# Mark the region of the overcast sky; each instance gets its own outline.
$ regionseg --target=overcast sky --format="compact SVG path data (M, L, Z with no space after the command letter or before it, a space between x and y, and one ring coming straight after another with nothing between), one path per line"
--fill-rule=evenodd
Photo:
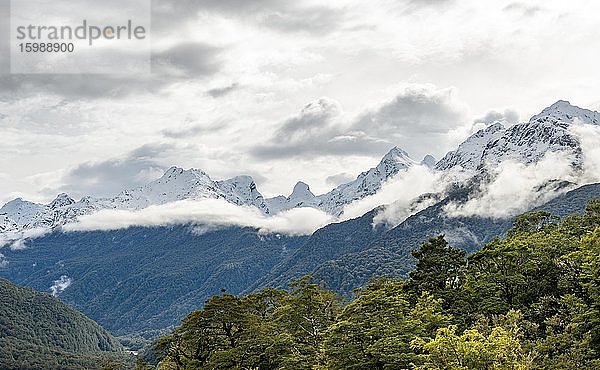
M289 194L295 181L306 181L316 193L324 192L376 164L391 147L398 145L419 161L428 153L440 158L475 129L498 118L511 123L527 119L560 98L596 111L600 106L598 87L600 82L598 30L600 3L593 1L410 0L383 1L175 0L153 2L153 74L145 75L0 75L0 203L18 196L45 202L64 191L77 198L87 194L107 196L156 178L170 165L205 169L215 180L242 174L253 175L263 195Z

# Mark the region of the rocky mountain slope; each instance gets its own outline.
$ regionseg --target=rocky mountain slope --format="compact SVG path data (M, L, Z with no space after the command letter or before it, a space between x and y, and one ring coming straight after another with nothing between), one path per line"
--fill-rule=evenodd
M574 167L582 167L582 156L580 144L576 137L568 130L570 126L575 123L594 125L600 125L600 113L577 107L566 101L558 101L531 118L528 122L521 123L510 127L505 127L500 123L493 124L486 128L479 131L467 139L455 150L450 152L435 165L436 170L447 170L459 166L467 170L481 170L485 165L494 166L508 159L512 159L527 164L538 162L547 152L565 151L574 155Z

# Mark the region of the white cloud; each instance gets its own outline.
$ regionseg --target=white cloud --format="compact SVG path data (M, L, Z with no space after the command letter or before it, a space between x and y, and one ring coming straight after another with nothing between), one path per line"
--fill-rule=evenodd
M595 126L577 122L569 127L569 131L578 138L582 149L584 165L584 173L581 179L583 183L593 183L600 182L600 126Z
M575 183L579 180L572 166L573 160L572 155L562 152L548 152L539 162L528 165L511 160L504 161L496 167L488 168L492 179L489 183L483 183L478 193L464 203L452 202L444 207L445 212L451 217L470 216L477 216L493 218L504 218L516 215L548 201L562 192L570 190L559 185L555 180L569 181Z
M62 275L58 280L53 281L54 284L48 289L50 290L52 295L56 296L60 293L62 292L69 287L72 283L72 279L66 275Z
M143 226L154 227L177 224L194 224L210 226L245 226L257 228L262 232L279 233L293 235L309 235L317 229L333 221L332 217L321 211L310 208L297 208L272 216L264 216L257 208L246 206L238 206L219 199L202 199L200 200L185 200L158 206L151 206L138 211L112 210L103 210L93 214L80 217L79 222L66 225L62 229L66 231L111 230L127 228L133 226Z
M4 233L0 234L0 248L8 245L11 250L21 250L27 248L26 241L30 239L38 238L52 231L44 228L36 228L34 229L26 229L15 232Z
M374 220L375 224L383 223L392 226L396 226L413 213L418 212L419 208L411 208L412 204L421 194L441 192L444 188L442 178L442 174L434 172L425 166L419 165L400 172L385 183L384 183L379 191L373 195L354 202L344 207L343 214L343 219L348 219L360 216L371 210L381 205L387 205L384 209L378 212Z
M8 259L1 253L0 254L0 269L2 269L8 267L9 263Z

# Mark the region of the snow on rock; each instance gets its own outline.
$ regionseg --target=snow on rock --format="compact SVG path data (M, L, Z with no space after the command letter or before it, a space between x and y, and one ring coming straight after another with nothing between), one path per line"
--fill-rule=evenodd
M11 232L17 231L19 227L16 222L11 219L5 214L0 214L0 233Z
M209 198L222 199L233 204L257 207L264 215L271 215L297 207L313 207L333 215L340 215L344 207L352 202L374 194L392 177L416 165L424 165L439 171L461 168L476 174L486 166L498 164L508 159L515 159L527 164L539 161L546 152L568 151L574 155L574 168L581 165L582 157L579 142L567 129L575 122L594 125L600 125L600 113L576 107L565 101L558 101L524 123L506 127L499 121L475 133L438 162L429 154L420 163L415 161L402 149L395 147L386 154L377 166L362 173L353 181L340 185L329 192L321 195L315 195L306 183L298 182L290 195L264 199L251 176L237 176L226 180L214 181L203 170L171 167L158 179L138 188L126 190L111 198L97 198L89 196L76 201L66 194L61 194L49 204L36 204L19 198L5 204L0 210L0 237L30 229L50 229L76 221L78 217L106 209L137 210L153 205L160 205L180 200Z
M19 226L23 226L27 224L37 213L42 211L44 207L43 205L23 200L22 198L17 198L5 204L0 210L0 215L4 214Z
M476 133L463 142L455 151L450 152L436 164L435 169L444 171L457 166L467 170L480 170L486 166L494 166L508 159L512 159L527 164L536 163L548 152L566 152L574 155L573 167L577 168L582 166L582 156L580 144L577 139L568 130L569 126L575 122L593 125L600 125L600 113L577 107L566 101L559 101L544 109L540 114L532 117L529 121L506 128L498 122Z
M436 164L435 169L440 170L447 170L456 166L460 166L467 170L475 170L480 166L483 154L488 143L495 140L501 136L505 129L501 122L497 122L484 129L480 130L468 138L454 151L450 152Z

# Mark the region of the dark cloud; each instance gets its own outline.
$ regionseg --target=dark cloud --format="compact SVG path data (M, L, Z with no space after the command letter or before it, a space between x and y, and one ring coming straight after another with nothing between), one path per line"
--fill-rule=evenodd
M215 74L220 70L222 63L219 56L221 49L204 43L184 43L154 54L151 58L152 74L8 74L0 75L0 94L18 96L34 93L38 94L42 92L59 95L67 98L76 99L112 98L147 92L154 93L161 91L166 86L185 79L206 77Z
M161 132L165 137L170 138L177 139L193 137L199 136L203 134L207 134L217 132L229 126L229 122L225 120L218 120L209 125L203 124L193 124L187 123L180 128L176 129L166 129Z
M484 123L482 124L488 125L492 124L496 122L502 122L511 125L519 123L519 114L513 110L508 109L503 112L492 111L488 112L485 116L475 119L474 122L475 124L480 123Z
M328 130L334 119L340 115L341 109L338 103L327 98L322 98L305 106L301 111L299 115L288 120L278 129L275 135L276 142L288 142L303 141L307 139L311 139L316 134L320 134L324 130Z
M187 77L197 77L211 75L219 71L221 63L218 56L221 49L211 45L203 43L182 43L163 51L154 53L152 57L152 72L176 77L182 73Z
M408 89L403 93L397 96L391 101L374 110L363 114L350 122L343 122L340 114L341 110L338 104L328 99L324 98L308 105L298 115L283 122L281 126L266 143L256 146L252 151L253 155L263 159L270 159L305 156L355 154L374 155L380 153L391 145L399 145L409 152L420 156L426 154L422 143L426 142L435 147L444 144L449 131L459 126L463 119L462 113L453 103L450 91L431 91L423 89ZM436 154L440 154L446 148L440 148Z
M64 185L59 190L77 198L88 195L101 196L114 196L123 190L143 185L159 176L167 169L155 161L166 151L173 147L165 144L149 144L136 149L123 158L106 160L101 162L85 162L68 172L63 178Z
M293 32L302 31L317 34L331 31L341 24L345 11L333 9L323 6L314 6L306 7L294 1L268 0L172 0L164 1L154 0L152 4L153 26L153 31L159 34L165 34L188 21L192 21L197 18L200 13L214 13L236 18L245 22L250 22L268 27L284 32Z
M424 135L447 133L449 126L454 126L462 117L461 113L451 102L451 90L436 92L420 89L410 89L395 97L391 102L385 104L374 111L364 114L354 125L354 129L359 130L368 127L369 133L382 137L407 136L414 134L426 134Z
M322 98L305 106L298 115L287 120L279 127L270 140L252 149L252 154L262 159L285 158L297 156L315 156L332 154L336 155L364 153L379 153L382 147L390 146L387 142L369 137L361 132L354 133L347 131L342 122L339 121L341 109L338 103L328 98Z
M206 92L206 93L214 98L218 98L226 95L238 89L240 84L236 83L231 84L231 85L218 88L214 88L207 91Z

